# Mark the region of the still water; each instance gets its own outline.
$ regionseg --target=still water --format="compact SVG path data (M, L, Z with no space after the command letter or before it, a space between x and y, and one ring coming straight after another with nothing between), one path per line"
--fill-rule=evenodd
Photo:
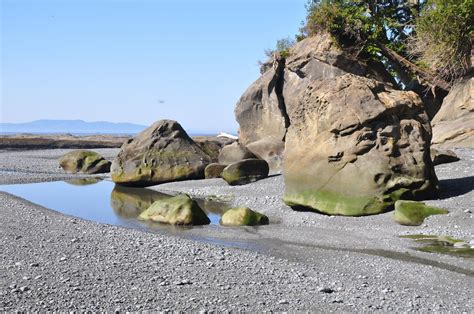
M67 181L62 181L26 184L0 185L0 191L7 192L47 208L69 215L96 222L141 229L158 228L164 228L162 224L139 221L137 217L155 201L172 196L145 188L136 188L117 186L110 181L89 178L87 179L78 179ZM212 224L219 224L220 217L228 207L227 203L200 199L195 199L207 214Z

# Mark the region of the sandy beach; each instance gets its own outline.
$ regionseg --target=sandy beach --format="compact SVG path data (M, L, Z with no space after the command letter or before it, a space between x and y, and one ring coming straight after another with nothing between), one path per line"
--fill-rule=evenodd
M362 217L339 217L294 211L282 203L281 198L284 188L283 177L277 173L266 179L245 186L229 186L221 179L175 182L150 188L171 194L184 192L196 197L216 196L230 200L231 205L245 205L270 217L270 226L229 228L214 225L161 233L154 233L122 228L79 219L61 214L6 193L0 193L0 253L0 311L91 310L124 311L145 310L176 311L309 311L316 312L339 311L411 311L470 312L474 306L474 259L422 252L413 249L419 244L400 235L416 234L450 236L473 244L474 162L474 149L455 150L461 161L436 167L442 193L439 200L431 200L426 203L448 209L450 214L429 217L419 228L397 225L392 218L393 213ZM57 166L57 158L70 150L55 149L26 151L0 151L0 184L54 181L88 176L69 175ZM106 158L113 159L119 149L95 149Z

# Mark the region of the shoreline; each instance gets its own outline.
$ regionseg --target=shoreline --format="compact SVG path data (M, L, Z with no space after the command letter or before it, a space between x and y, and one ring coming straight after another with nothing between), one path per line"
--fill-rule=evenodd
M234 310L257 311L271 310L344 311L379 310L390 311L467 311L474 306L471 296L474 289L472 274L474 264L472 260L411 250L415 245L411 240L394 237L403 234L446 232L455 237L471 237L472 215L464 212L463 206L472 206L474 191L426 203L450 205L451 215L429 217L421 227L402 227L391 221L391 213L364 217L331 217L308 212L294 212L282 205L279 196L283 188L281 176L275 176L246 186L229 187L220 179L175 182L151 187L160 191L186 192L193 196L225 195L234 194L232 204L249 206L270 216L271 225L263 227L228 228L218 227L193 228L176 234L151 233L90 222L48 210L5 193L0 193L2 204L2 265L0 310L57 310L78 309L99 310L142 310L146 309L175 310ZM78 178L78 175L66 175L55 166L57 156L67 150L40 150L23 152L0 151L0 184ZM437 166L437 172L443 180L453 180L474 169L474 150L458 150L462 162ZM259 245L245 249L221 246L221 240ZM115 149L97 149L106 158L114 157ZM124 293L115 303L113 290ZM319 292L322 287L333 289L333 293ZM32 266L37 258L43 261L39 266Z

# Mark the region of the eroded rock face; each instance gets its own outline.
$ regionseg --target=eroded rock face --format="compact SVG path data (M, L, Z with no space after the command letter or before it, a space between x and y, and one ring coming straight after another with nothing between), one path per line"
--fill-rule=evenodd
M298 102L287 110L291 123L286 139L284 173L286 188L283 200L290 206L302 206L327 214L356 216L380 213L392 207L394 202L400 198L417 199L434 196L437 191L437 180L430 157L431 128L428 117L419 98L415 93L392 90L380 82L351 74L345 74L334 78L317 80L308 85Z
M188 136L179 123L171 120L162 120L155 123L151 126L140 133L134 138L123 145L120 152L114 160L111 169L112 180L116 183L125 185L136 186L147 186L167 182L194 179L204 179L204 168L211 162L211 158Z
M85 173L90 174L105 173L109 172L111 163L99 154L95 152L86 150L78 150L67 153L59 159L59 164L66 172L71 173Z
M307 87L316 80L338 77L347 73L372 77L388 83L389 79L385 71L374 65L368 65L359 61L345 52L334 43L329 34L322 33L317 36L307 38L299 42L290 49L289 58L281 58L277 56L263 68L264 74L248 88L237 103L235 110L236 119L240 126L239 131L239 141L260 158L266 159L272 170L278 170L281 166L287 130L292 121L287 112L297 105Z
M474 75L472 74L466 77L453 87L449 93L444 99L440 109L432 120L433 130L433 137L432 144L443 147L465 147L474 148Z

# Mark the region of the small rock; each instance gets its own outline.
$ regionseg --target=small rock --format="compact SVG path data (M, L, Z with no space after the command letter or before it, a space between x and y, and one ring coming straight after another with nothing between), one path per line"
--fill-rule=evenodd
M30 290L30 288L26 286L22 286L21 288L20 286L20 291L22 292L26 292L26 291Z
M322 287L318 289L319 292L326 293L333 293L334 291L333 289L326 287Z
M471 213L473 212L469 209L464 210L465 213Z
M62 261L66 261L68 259L65 257L61 257L60 259L61 263Z
M468 243L464 242L457 242L453 244L453 247L456 248L470 248L470 245Z
M39 267L39 263L32 263L31 262L30 267Z
M278 303L279 304L288 304L290 303L286 300L282 299L283 300L279 300Z

